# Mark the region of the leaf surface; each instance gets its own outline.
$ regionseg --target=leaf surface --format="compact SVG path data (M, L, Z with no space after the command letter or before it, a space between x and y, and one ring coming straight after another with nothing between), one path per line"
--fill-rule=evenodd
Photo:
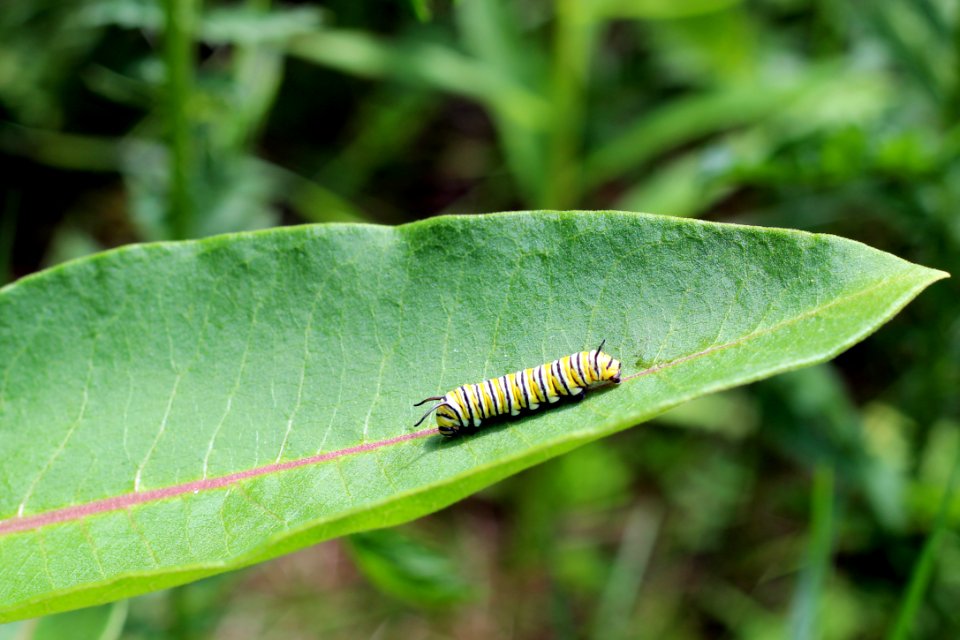
M264 560L335 536L400 523L441 508L523 468L635 424L690 398L830 358L874 330L929 284L945 275L851 241L831 236L614 212L564 212L438 218L400 227L343 224L284 228L189 242L131 246L39 273L0 291L0 621L46 614L159 589ZM413 403L451 388L594 347L604 338L607 351L622 360L628 380L575 402L453 440L411 427L422 413Z

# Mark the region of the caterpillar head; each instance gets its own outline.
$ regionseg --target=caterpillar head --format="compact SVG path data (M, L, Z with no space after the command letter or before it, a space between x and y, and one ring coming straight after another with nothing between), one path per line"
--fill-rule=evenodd
M597 376L600 381L618 383L621 381L621 362L604 352L597 350L595 359L597 371Z
M462 422L454 410L447 404L441 404L438 408L436 414L436 420L439 433L445 436L452 436L457 434L460 428L464 426Z

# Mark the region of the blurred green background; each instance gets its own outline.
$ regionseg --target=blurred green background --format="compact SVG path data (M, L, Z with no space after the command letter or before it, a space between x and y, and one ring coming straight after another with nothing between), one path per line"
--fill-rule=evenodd
M826 0L494 0L290 3L175 0L7 0L0 19L0 284L73 257L131 242L186 238L286 224L334 221L401 223L440 214L545 208L623 209L835 233L957 275L960 269L960 6L947 0L830 1ZM960 505L951 495L960 447L960 290L953 280L935 285L875 335L830 363L690 403L654 421L530 470L430 517L403 527L330 542L259 566L113 606L0 627L0 640L37 637L222 638L790 638L960 637Z

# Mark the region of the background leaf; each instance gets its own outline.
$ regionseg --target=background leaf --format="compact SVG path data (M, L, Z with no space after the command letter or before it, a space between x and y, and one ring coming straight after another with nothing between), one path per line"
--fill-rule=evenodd
M946 275L837 237L630 214L572 212L441 218L396 228L356 225L302 227L218 237L202 241L134 246L59 267L0 289L0 418L0 621L97 603L184 582L252 563L345 533L394 524L436 510L512 473L604 435L632 426L686 399L828 358L872 331L930 283ZM422 412L411 403L456 386L596 346L602 338L623 362L628 381L580 402L452 442L410 427Z

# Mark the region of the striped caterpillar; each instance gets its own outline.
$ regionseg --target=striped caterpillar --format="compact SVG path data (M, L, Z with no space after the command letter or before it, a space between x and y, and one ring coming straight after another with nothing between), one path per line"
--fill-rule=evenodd
M442 396L429 397L413 406L419 406L430 401L439 401L414 426L419 425L435 410L439 433L445 436L452 436L477 429L483 420L508 414L515 417L522 410L535 410L543 403L554 403L564 397L582 397L585 390L608 383L620 383L621 363L602 351L605 341L595 350L578 352L542 365L473 384L462 385Z

